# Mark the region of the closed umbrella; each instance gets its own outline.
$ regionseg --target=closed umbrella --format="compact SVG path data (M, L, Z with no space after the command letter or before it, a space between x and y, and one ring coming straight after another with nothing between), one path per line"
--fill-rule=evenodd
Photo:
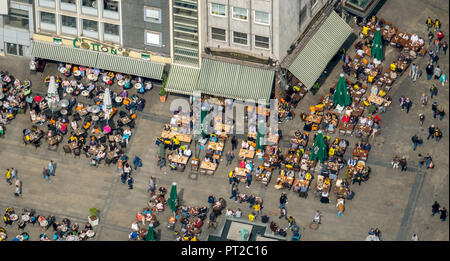
M346 83L344 78L344 74L341 73L340 76L336 89L332 97L333 100L335 104L339 104L339 105L344 107L350 105L351 103L351 99L347 89Z
M163 142L162 141L159 145L158 157L159 156L161 158L165 158L165 146Z
M311 160L323 162L326 158L327 160L327 150L322 133L323 132L319 131L316 137L312 151L310 155L310 158Z
M381 35L380 28L377 28L373 41L371 51L371 57L375 58L376 60L381 61L384 59L383 54L382 39Z
M147 233L146 238L145 240L148 241L155 241L154 236L154 227L152 223L150 223Z
M47 98L48 100L55 99L53 100L59 101L59 97L57 88L55 78L56 77L52 76L51 75L50 80L47 93Z
M260 123L258 128L257 129L256 149L256 150L265 148L264 147L265 133L265 128L264 123Z
M173 212L175 212L177 209L177 193L176 182L173 182L172 185L170 193L170 196L168 200L168 204Z
M105 119L108 120L110 119L110 116L112 112L112 103L110 89L106 87L103 100L103 106L105 114Z
M202 109L204 109L202 106L201 114L200 125L202 138L205 138L206 136L206 134L204 130L206 129L206 127L204 123L204 119L206 118L207 111Z

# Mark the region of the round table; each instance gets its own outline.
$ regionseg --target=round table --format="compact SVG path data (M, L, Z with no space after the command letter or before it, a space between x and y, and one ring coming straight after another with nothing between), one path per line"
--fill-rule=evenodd
M68 87L67 89L66 87L66 91L69 95L70 94L73 92L73 88L72 87Z
M75 70L77 71L74 71L73 75L76 76L80 76L81 75L81 71L79 70Z
M135 89L139 89L143 86L142 85L141 83L137 83L134 85Z
M63 108L67 108L69 104L69 101L67 99L64 99L60 100L60 106Z
M100 112L100 107L96 105L92 107L92 113L96 114L96 113Z
M64 67L63 67L58 71L63 74L67 72L67 69Z
M81 95L86 97L89 96L89 91L85 90L83 90L81 94L83 94Z
M99 120L99 117L96 115L95 114L92 118L93 121L95 122Z
M115 98L116 103L118 104L122 104L123 98L119 96Z
M105 77L104 75L102 79L105 83L106 82L110 81L111 77L107 76L106 74Z
M68 111L66 109L62 109L60 112L63 116L67 115Z
M123 80L119 80L118 83L119 86L122 87L125 85L125 81Z
M86 77L91 81L97 81L98 78L95 74L91 73L93 74L90 74Z
M18 215L14 214L11 214L10 217L12 221L14 221L18 220Z

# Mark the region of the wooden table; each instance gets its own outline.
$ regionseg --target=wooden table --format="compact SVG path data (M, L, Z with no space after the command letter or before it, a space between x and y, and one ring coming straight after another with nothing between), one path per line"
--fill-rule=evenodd
M367 158L368 154L368 151L366 150L355 148L354 148L352 152L352 156L354 156L360 158Z
M173 155L171 159L171 161L176 163L186 165L188 161L188 157L185 156Z
M380 105L384 102L386 102L386 99L383 98L373 94L372 94L368 97L368 101L374 103L378 105Z
M78 142L74 141L75 142L71 142L69 145L69 147L73 150L78 148Z
M247 173L247 169L243 168L236 167L234 172L236 176L239 176L246 177Z
M200 165L200 169L203 169L215 171L217 167L217 164L215 163L207 162L204 160L202 160Z
M219 151L223 151L224 146L224 142L216 142L210 141L207 148L210 150Z
M171 139L176 136L182 142L190 143L192 139L192 135L188 134L182 134L170 131L164 131L163 129L161 136L162 138Z
M315 123L316 124L320 124L322 120L322 116L312 115L311 114L307 116L305 120L309 122Z
M239 157L246 158L248 158L253 159L255 155L255 150L251 150L241 149L240 148Z
M84 134L85 132L85 130L81 128L77 128L74 132L74 133L76 136L80 136Z
M219 123L216 122L214 125L214 130L217 131L226 131L224 132L229 133L231 130L231 125L227 124Z

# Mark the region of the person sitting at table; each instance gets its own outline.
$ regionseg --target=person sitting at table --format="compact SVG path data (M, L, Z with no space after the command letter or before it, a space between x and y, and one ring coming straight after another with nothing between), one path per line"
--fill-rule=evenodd
M98 163L103 159L104 159L106 155L105 151L102 150L101 149L95 157L95 159L97 162Z
M358 56L362 57L364 56L364 51L362 49L358 49L356 53L358 54L356 55L360 55Z
M371 150L371 145L367 142L363 144L362 145L362 149L369 151Z
M349 115L345 114L344 115L342 118L342 121L344 124L345 127L348 123L350 119Z
M192 152L190 148L188 146L184 151L184 155L189 158L192 154Z
M373 123L373 121L372 116L369 115L367 119L367 121L366 125L370 127L372 127Z
M210 137L210 139L208 140L215 142L219 141L218 140L217 136L215 134L211 134Z
M127 79L126 78L125 83L123 88L125 89L129 89L131 87L131 83L129 79Z
M90 140L89 146L92 148L90 149L94 149L97 145L97 143L94 137L91 137L91 142Z
M248 149L250 145L249 144L247 140L243 140L241 146L242 144L242 148L244 149Z
M93 70L93 74L97 75L95 76L98 77L100 73L100 71L98 68L94 68Z
M360 117L359 120L359 125L364 126L365 126L367 122L367 118L365 117Z
M406 40L410 39L409 38L409 36L405 33L404 32L402 38Z

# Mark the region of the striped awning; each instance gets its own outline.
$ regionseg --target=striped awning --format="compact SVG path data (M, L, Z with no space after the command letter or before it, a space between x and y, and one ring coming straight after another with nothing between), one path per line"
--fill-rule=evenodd
M351 27L334 11L332 11L325 21L305 46L300 52L297 57L291 65L288 70L308 88L311 88L324 70L329 62L333 57L352 32Z
M117 72L149 78L153 79L162 80L163 73L165 64L161 63L157 63L145 60L133 58L110 54L104 53L99 53L98 56L97 62L95 67L111 71Z
M201 91L204 94L240 100L252 99L257 100L263 99L268 102L270 98L274 79L275 72L268 70L224 62L217 61L209 59L203 59L198 82L197 85L197 90Z
M198 77L199 75L200 69L196 68L179 65L172 64L170 70L170 71L165 89L166 91L185 95L192 95L197 86Z
M57 61L82 65L90 67L95 67L97 61L98 53L91 51L79 48L79 49L56 44L34 41L31 55L34 57Z

